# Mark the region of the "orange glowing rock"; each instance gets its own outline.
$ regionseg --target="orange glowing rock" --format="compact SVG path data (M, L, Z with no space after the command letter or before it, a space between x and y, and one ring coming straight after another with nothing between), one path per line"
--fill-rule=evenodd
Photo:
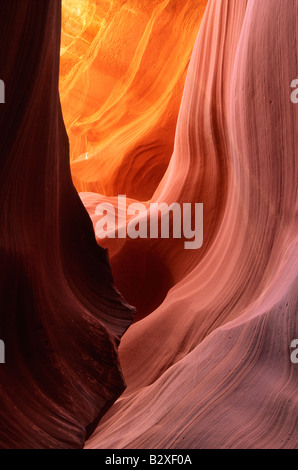
M130 1L119 0L111 2L100 0L63 0L63 9L60 78L60 92L65 123L69 137L72 175L77 191L92 191L111 196L125 192L130 198L147 199L152 195L164 173L173 149L175 128L188 64L207 0L193 1L162 0Z

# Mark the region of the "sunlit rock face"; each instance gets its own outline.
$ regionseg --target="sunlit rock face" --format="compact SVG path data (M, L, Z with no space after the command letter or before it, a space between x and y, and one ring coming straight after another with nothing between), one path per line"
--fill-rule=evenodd
M72 183L70 174L68 141L61 113L58 90L60 35L60 4L57 0L21 1L0 2L0 60L1 76L6 86L5 104L0 105L0 156L0 245L1 257L0 280L0 338L5 344L5 364L0 363L0 448L72 448L82 447L93 426L124 389L124 383L117 355L117 347L121 336L132 321L133 311L113 287L113 280L106 252L97 245L90 220Z
M63 7L60 82L60 91L64 118L70 141L71 169L74 183L95 224L98 219L94 214L96 206L101 200L101 195L114 196L125 194L131 198L146 201L153 196L165 172L173 150L177 120L188 64L207 1L201 0L197 2L172 0L160 1L77 1L64 0ZM108 248L116 284L127 300L137 308L136 320L142 318L160 305L170 288L193 268L215 235L222 213L222 204L226 196L227 182L225 178L227 170L219 143L208 170L222 176L209 195L209 176L201 174L196 181L197 191L181 192L189 183L188 179L182 184L180 196L175 192L166 196L163 201L191 202L196 200L206 204L204 235L204 248L194 256L184 250L182 241L127 241L121 245L107 242L101 244Z
M63 0L62 42L61 47L60 90L64 118L70 141L70 155L73 180L78 191L91 191L111 196L124 193L131 197L145 200L151 197L167 166L173 149L175 126L183 89L187 67L207 0L117 0L113 1L99 0Z

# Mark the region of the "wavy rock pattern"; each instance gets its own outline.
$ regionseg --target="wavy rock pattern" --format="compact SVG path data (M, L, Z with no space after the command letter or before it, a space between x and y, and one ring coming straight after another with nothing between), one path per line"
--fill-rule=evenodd
M293 0L211 0L208 4L192 55L179 114L173 154L168 168L151 201L171 201L204 202L204 248L189 256L169 242L168 246L149 245L150 256L164 252L163 260L171 272L173 287L155 311L129 328L120 345L120 359L127 386L126 391L107 413L87 443L88 448L298 448L297 420L298 412L297 388L298 368L290 362L290 342L298 336L297 299L297 127L298 109L290 102L290 83L297 73L297 50L294 39L298 30L297 2ZM95 206L103 197L92 194L81 194L93 220ZM126 248L117 246L111 260L113 269L127 257ZM140 245L131 240L130 253L139 255Z
M60 30L60 2L53 0L0 2L0 76L6 84L6 103L0 106L1 135L0 238L1 259L0 308L0 337L6 344L6 364L0 364L0 447L59 448L83 447L90 448L298 448L298 367L290 362L290 342L298 337L297 188L297 130L298 108L290 100L290 84L297 74L298 5L296 0L210 0L188 1L168 0L140 1L63 0L60 90L64 118L71 145L70 155L58 94ZM96 231L96 205L103 200L116 204L116 195L126 193L129 202L204 202L204 245L199 251L184 250L183 240L100 240ZM113 286L113 277L118 290L139 310L132 326L134 311Z
M6 363L0 367L0 448L61 448L82 447L92 426L123 391L124 384L117 355L117 347L120 337L132 321L133 312L115 290L106 252L96 244L91 222L72 184L69 165L68 141L62 118L58 92L60 33L60 4L57 0L0 2L0 53L1 77L6 85L6 103L0 107L1 134L0 145L1 164L0 171L0 241L1 259L0 282L0 336L6 347Z
M63 16L60 89L64 118L70 141L72 175L77 191L91 191L112 196L123 192L133 198L146 199L151 197L167 166L172 152L176 121L181 99L187 66L207 0L116 0L112 1L90 0L63 0Z

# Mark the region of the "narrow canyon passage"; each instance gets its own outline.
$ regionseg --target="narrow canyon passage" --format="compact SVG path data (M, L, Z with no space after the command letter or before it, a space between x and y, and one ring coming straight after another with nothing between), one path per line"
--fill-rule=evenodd
M298 368L291 345L298 336L297 189L297 134L298 104L291 98L297 73L298 0L49 0L0 2L0 78L4 85L0 107L0 267L0 448L175 449L298 448ZM184 238L171 236L163 238L101 237L99 205L105 203L116 209L119 195L126 195L126 205L137 204L203 204L203 245L197 249L185 249ZM117 215L115 221L117 234L132 222Z

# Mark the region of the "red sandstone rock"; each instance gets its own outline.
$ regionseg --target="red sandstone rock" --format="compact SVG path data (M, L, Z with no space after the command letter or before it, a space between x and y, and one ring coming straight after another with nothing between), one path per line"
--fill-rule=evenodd
M0 282L0 338L5 341L6 363L0 365L0 448L63 448L82 447L86 436L86 427L92 425L123 391L124 383L117 356L117 347L120 337L132 321L133 312L113 287L113 279L105 251L96 244L91 222L71 181L69 164L68 141L61 114L58 90L60 31L60 3L54 0L0 2L0 54L1 76L6 86L5 104L0 105L1 136L0 141L1 166L0 171L0 241L1 259Z

